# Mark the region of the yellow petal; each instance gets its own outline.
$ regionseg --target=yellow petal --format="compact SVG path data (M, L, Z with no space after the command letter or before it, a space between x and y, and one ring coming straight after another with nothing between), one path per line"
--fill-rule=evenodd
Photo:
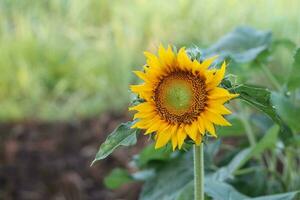
M223 98L231 95L229 94L231 93L227 92L229 91L223 88L216 87L214 88L208 92L208 98L210 99L214 99Z
M163 46L162 45L161 43L158 50L159 57L161 61L162 66L166 66L167 65L166 60L165 60L167 56L167 52Z
M166 145L171 138L172 134L169 132L158 132L157 135L156 143L155 145L155 149L160 148Z
M208 79L207 80L206 82L207 86L207 90L213 89L214 88L218 86L221 82L224 77L226 68L226 64L224 61L223 63L220 70L217 70L213 75L213 76Z
M147 61L147 65L151 68L157 69L161 68L161 64L158 58L153 54L149 52L144 52L145 57L146 55Z
M217 114L207 111L206 110L204 114L207 119L215 124L223 126L231 126L231 124L224 118L219 114Z
M206 70L207 69L208 69L211 64L218 58L217 54L216 56L213 56L209 58L204 60L201 64L201 67Z
M154 118L149 118L145 119L148 120L148 124L149 124L146 130L145 135L150 134L150 133L158 131L160 126L162 126L164 123L160 118L159 116L155 116Z
M224 106L225 105L215 103L211 103L209 104L208 102L208 106L207 110L214 113L219 114L225 115L233 113L228 109Z
M208 99L207 103L210 104L223 104L228 101L232 99L237 97L238 96L240 95L238 94L229 94L228 96L220 98L214 99Z
M174 68L175 64L175 58L176 58L174 53L170 45L168 45L167 54L166 52L167 58L166 56L166 61L168 65L168 66L172 67L173 66Z
M150 112L155 110L155 107L152 103L148 102L145 102L141 103L135 106L131 107L129 107L129 111L136 110L136 111L145 112Z
M205 70L202 68L200 63L195 59L194 61L193 59L192 66L192 70L193 74L196 74L196 72L199 72L200 75L204 75L205 74Z
M195 141L196 145L199 145L202 141L202 136L199 132L196 136L196 140Z
M130 88L132 92L137 94L142 98L146 100L152 101L151 100L152 92L152 88L146 85L147 84L142 84L140 85L131 85Z
M140 118L138 119L145 118L152 118L156 116L156 112L152 111L153 112L139 112L135 114L134 113L134 118L132 119L137 119Z
M148 127L147 124L148 124L146 120L142 120L138 121L130 127L133 129L134 128L142 129L146 129Z
M217 137L214 126L211 122L206 119L205 116L202 116L203 121L205 129L209 132L212 136Z
M149 80L147 76L144 72L140 71L133 71L138 77L146 82L146 81L150 81Z
M180 150L182 146L184 142L184 141L187 136L185 132L184 128L180 127L179 129L178 127L177 134L178 143L178 147Z
M154 121L152 125L151 124L147 130L146 129L145 135L149 134L153 132L163 132L167 129L169 125L162 120L158 118L156 121Z
M194 141L196 141L196 137L198 133L198 128L196 123L192 123L191 125L186 125L185 127L185 131L190 138Z
M178 55L177 56L177 60L179 64L179 67L184 70L187 70L192 69L192 62L190 58L188 56L184 47L182 47L179 51Z
M205 129L204 122L201 116L199 116L197 122L198 129L201 134L204 135L205 133Z
M177 137L177 135L175 134L173 134L171 139L172 143L172 147L173 151L175 150L178 144Z
M173 152L175 150L178 144L177 135L177 125L175 125L171 128L170 132L171 130L172 138L172 144Z

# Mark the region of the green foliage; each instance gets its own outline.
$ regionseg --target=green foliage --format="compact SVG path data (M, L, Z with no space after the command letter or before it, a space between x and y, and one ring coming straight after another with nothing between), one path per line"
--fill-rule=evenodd
M193 178L193 167L192 153L190 152L181 155L174 159L170 162L157 171L156 176L146 181L143 188L142 192L140 196L140 200L150 200L163 199L168 200L175 199L179 194L185 187Z
M265 113L278 124L281 124L282 122L277 113L271 101L271 93L268 89L260 87L249 85L240 85L238 86L233 88L232 91L241 95L238 97L242 99L251 105Z
M233 125L228 127L221 126L217 127L217 131L218 135L222 138L223 137L242 136L243 136L245 132L245 128L241 120L236 114L232 114L228 118L227 117L228 121Z
M299 132L300 130L299 122L298 120L300 109L300 107L292 102L291 99L277 93L273 93L273 100L275 105L276 105L278 112L291 128L293 128L295 132Z
M215 200L221 200L225 199L232 200L242 200L247 198L247 197L236 190L230 185L224 182L217 181L208 179L205 179L205 193L212 197Z
M105 177L104 182L105 186L110 189L115 189L120 187L125 184L129 183L134 180L133 179L129 173L126 170L118 168L115 168L109 175Z
M290 192L281 194L273 195L269 195L255 198L251 198L251 200L296 200L297 197L300 192L300 191L295 191L297 192ZM247 200L249 199L244 199Z
M290 127L295 131L297 132L300 131L299 117L300 109L300 105L295 105L291 98L289 98L279 93L273 92L272 95L272 101L278 113L281 117L287 124Z
M227 118L232 123L233 127L217 127L218 134L221 138L225 137L234 143L230 145L223 145L220 139L215 142L206 141L204 156L205 162L205 192L207 197L218 200L229 199L235 200L250 199L266 200L271 199L296 199L299 192L294 190L300 187L295 177L299 166L297 159L299 152L296 148L299 144L299 136L295 135L300 131L299 122L299 98L297 80L299 64L299 49L296 52L291 70L291 75L286 78L286 84L271 71L268 65L272 60L272 55L276 53L275 49L284 46L290 50L295 48L294 43L287 39L272 41L270 32L259 31L245 27L240 27L220 39L217 43L206 49L201 49L195 46L188 49L189 54L192 59L200 59L215 54L220 54L220 58L230 58L234 68L241 67L241 63L247 63L250 67L237 72L251 72L247 74L237 74L250 79L257 80L257 70L263 70L264 74L262 81L276 86L277 91L273 91L255 82L251 84L245 83L239 84L235 75L229 75L222 81L221 86L235 93L241 94L237 97L252 106L248 107L240 103L230 104L237 112ZM140 198L142 200L162 199L167 200L184 200L193 199L194 188L193 183L192 153L190 149L190 144L186 144L183 151L172 153L170 146L157 150L151 145L147 147L134 158L135 166L139 168L142 175L138 176L135 172L132 176L133 180L145 181ZM263 64L268 67L265 69L252 66ZM239 138L243 143L237 143L233 138ZM247 147L244 143L249 143L252 136L251 146ZM139 103L139 99L134 98L132 103ZM245 142L245 132L249 141ZM220 151L223 158L220 158Z
M270 149L270 150L274 149L278 138L279 128L279 126L277 125L275 125L269 129L261 140L257 143L255 147L252 147L250 154L244 159L249 159L252 157L256 157L260 155L266 150Z
M203 57L209 57L216 54L220 56L219 60L223 61L226 57L230 57L233 61L242 63L247 62L254 60L257 56L268 48L271 43L272 37L271 32L259 31L249 27L238 27L233 31L229 33L224 36L218 41L207 49L203 50Z
M288 88L292 90L299 89L300 85L300 48L298 48L294 56L294 62L292 66L292 71L291 69L289 77L288 82Z
M225 181L225 180L233 178L234 172L235 172L241 167L245 164L245 163L250 157L251 153L251 149L248 148L241 151L230 161L228 165L224 166L219 169L213 174L212 175L212 179L220 181Z
M132 122L128 122L122 124L118 127L107 137L106 141L102 144L101 145L92 164L97 161L105 158L111 154L114 150L120 146L131 146L135 144L136 144L137 140L136 135L138 131L137 129L133 129L129 128L131 127L133 123Z
M165 148L156 149L154 148L154 144L150 144L150 145L144 148L135 159L135 161L138 167L142 168L150 164L150 162L155 161L153 162L162 161L166 161L170 159L171 157L172 151L171 146L163 147Z

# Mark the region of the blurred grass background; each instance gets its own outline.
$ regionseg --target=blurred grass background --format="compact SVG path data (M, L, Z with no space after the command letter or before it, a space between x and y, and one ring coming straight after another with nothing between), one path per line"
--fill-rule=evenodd
M0 121L15 121L27 119L47 120L69 120L77 118L93 117L106 110L124 111L129 98L128 85L134 81L131 70L144 64L144 58L142 52L146 50L154 51L160 42L188 46L194 44L204 47L209 45L223 35L239 25L249 25L262 30L271 30L276 38L288 38L299 44L300 40L300 20L299 15L300 1L296 0L270 0L266 1L252 0L243 1L233 0L220 1L216 0L168 0L164 1L156 0L118 0L114 1L98 0L29 0L25 1L17 0L0 0Z

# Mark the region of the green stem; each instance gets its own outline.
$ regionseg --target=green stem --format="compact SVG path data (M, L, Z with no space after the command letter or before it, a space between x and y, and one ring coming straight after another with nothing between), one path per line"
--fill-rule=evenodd
M280 83L278 81L274 76L267 66L265 64L261 64L262 70L263 70L265 74L276 88L276 89L280 91L281 89Z
M194 145L194 199L197 200L204 200L204 166L203 149L203 145L202 143L199 145Z
M247 111L242 109L241 114L240 112L240 117L241 121L244 126L249 142L251 147L254 147L256 144L257 143L256 140L254 132L253 132L250 124L249 119L248 113L246 113Z

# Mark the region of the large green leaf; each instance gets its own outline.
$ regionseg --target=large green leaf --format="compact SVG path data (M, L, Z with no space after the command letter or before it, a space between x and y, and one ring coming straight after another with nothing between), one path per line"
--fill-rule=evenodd
M176 198L176 200L190 200L194 199L194 181L191 181L181 190Z
M255 157L263 153L265 150L274 148L276 144L278 137L279 130L279 126L277 125L275 125L271 127L260 141L253 147L249 153L249 154L245 159L247 160L253 157Z
M300 131L300 122L299 124L300 118L300 114L299 116L300 110L300 106L295 105L291 100L292 99L288 98L282 94L273 92L272 95L272 101L277 111L280 116L285 122L290 127L295 131Z
M137 140L136 138L137 130L138 129L131 129L130 126L131 128L133 122L126 122L128 123L124 123L119 126L107 137L106 141L102 144L101 145L92 164L97 161L105 158L113 152L117 147L122 146L130 146L136 144Z
M169 159L170 159L170 154L171 156L172 152L171 146L168 145L168 146L158 149L156 149L154 148L154 144L150 144L150 145L144 148L135 159L134 159L139 168L142 168L146 166L149 162L158 161L165 161Z
M159 199L168 200L185 200L192 199L193 195L193 167L192 151L188 152L180 155L180 156L166 164L166 165L157 171L156 175L148 180L145 184L141 193L140 200L155 200ZM214 190L219 190L213 195L217 195L221 193L223 188L215 188L216 184L219 183L223 185L222 183L215 179L214 175L208 175L205 181L205 191L209 194L213 193ZM236 169L240 165L240 161L244 158L250 150L249 149L240 154L239 154L231 161L229 169ZM218 183L214 184L209 184L208 181L215 183L216 182ZM227 189L232 186L229 186L224 188Z
M204 190L206 195L211 197L215 200L225 200L223 199L230 200L241 200L249 197L239 192L234 188L230 185L225 182L218 181L210 178L205 178ZM191 181L183 188L176 199L177 200L190 200L194 199L194 183L195 182Z
M249 154L250 155L251 150L250 147L239 152L230 162L227 166L224 166L220 168L214 173L211 176L212 179L220 181L224 181L233 177L234 172L240 168L247 160L244 158L248 158Z
M298 48L294 56L294 61L288 82L288 88L291 89L296 89L300 87L300 48Z
M265 113L275 122L281 125L282 125L282 121L276 112L276 110L272 104L271 97L271 93L268 89L260 87L249 85L243 84L236 87L231 88L231 90L235 93L237 93L241 95L238 97L244 100L251 105Z
M225 182L218 181L211 179L205 179L205 193L209 196L210 196L215 200L242 200L246 198L247 198L247 196L239 192L234 188L230 185Z
M207 49L203 50L202 53L204 57L208 57L216 54L220 56L218 60L223 60L227 57L231 58L237 62L248 62L254 60L256 57L270 46L272 39L271 32L259 31L249 27L242 26L237 28L233 31L224 36L218 41L213 45Z
M274 126L270 128L262 139L253 147L245 149L239 152L230 162L227 166L222 167L219 169L213 174L212 175L212 179L214 179L220 181L224 181L228 179L233 178L235 172L239 169L248 161L252 158L257 156L265 151L265 150L270 149L274 147L276 143L279 130L279 129L278 125L274 125Z
M239 98L245 101L252 106L263 112L269 116L273 121L279 125L280 125L281 131L280 137L284 142L288 141L287 138L289 138L292 134L290 129L278 114L277 109L278 108L274 106L272 99L272 93L266 88L251 85L243 84L235 86L232 85L231 81L227 78L226 78L222 81L221 85L225 88L231 91L231 92L240 94Z
M123 185L133 181L133 179L129 173L124 169L119 168L115 168L109 175L105 177L104 182L105 186L110 189L114 189L118 188Z
M297 196L299 193L299 191L284 193L274 195L270 195L252 198L245 195L236 190L234 187L225 182L223 182L208 178L206 178L205 181L205 194L211 197L215 200L296 200ZM190 200L194 198L194 188L193 181L190 182L190 183L186 185L180 193L176 200Z
M155 176L146 181L140 199L143 200L153 200L157 199L172 200L183 200L192 199L193 193L193 168L192 153L190 150L189 152L182 154L175 159L170 161L157 171ZM237 191L231 186L224 182L228 179L233 178L236 171L240 169L247 162L252 158L264 152L265 150L273 148L276 143L279 129L279 125L275 125L270 128L262 139L254 147L245 149L241 151L232 159L228 165L218 169L215 173L206 173L205 186L205 192L207 194L215 199L227 199L238 200L247 198L248 197ZM175 179L173 178L176 177L175 181L169 181ZM213 150L211 154L215 154ZM206 154L211 151L207 151ZM217 143L213 145L219 144Z
M299 198L297 198L297 196L300 192L300 191L294 191L296 192L280 193L282 194L270 195L264 196L253 198L249 198L243 200L299 200Z
M151 178L145 183L142 191L140 196L140 200L155 200L159 199L166 200L175 200L182 190L189 182L193 180L193 165L192 152L190 151L180 155L176 158L172 160L157 171L156 177Z
M214 141L213 141L206 144L204 148L204 155L205 169L215 168L216 167L213 159L214 159L218 152L219 152L221 145L221 140L219 139Z

